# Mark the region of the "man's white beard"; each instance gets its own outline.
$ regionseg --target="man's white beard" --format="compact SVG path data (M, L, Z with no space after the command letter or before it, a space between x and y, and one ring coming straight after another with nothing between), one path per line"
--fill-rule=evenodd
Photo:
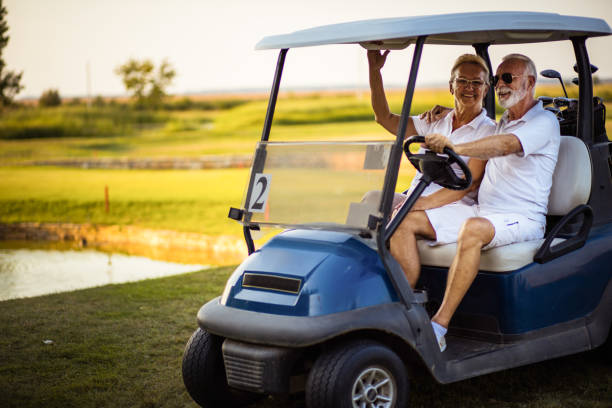
M527 93L526 89L521 88L517 90L513 90L507 87L499 88L501 89L497 92L502 91L510 91L510 96L505 99L506 100L501 100L498 94L498 99L499 105L505 109L512 107L525 97Z

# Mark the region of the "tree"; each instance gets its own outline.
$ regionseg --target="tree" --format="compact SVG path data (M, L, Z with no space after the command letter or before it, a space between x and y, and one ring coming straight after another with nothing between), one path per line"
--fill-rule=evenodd
M147 59L140 61L134 59L130 59L124 64L115 69L115 73L120 76L127 91L131 93L137 106L144 107L151 107L155 108L160 106L166 94L165 90L171 83L176 74L170 63L165 59L156 71L153 63Z
M61 105L61 98L58 90L54 89L51 89L44 91L39 99L39 106L44 107L52 107Z
M2 55L3 50L7 45L10 38L7 33L9 28L5 18L7 11L0 0L0 107L11 105L14 97L24 88L20 84L23 72L17 73L5 69L6 64Z

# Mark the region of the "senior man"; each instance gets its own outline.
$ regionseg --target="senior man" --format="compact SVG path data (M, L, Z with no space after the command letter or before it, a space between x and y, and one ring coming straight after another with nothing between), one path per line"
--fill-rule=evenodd
M457 252L449 269L444 298L437 312L432 318L432 325L442 352L446 347L445 335L452 316L474 280L479 268L481 250L518 242L542 238L544 234L548 201L560 143L560 128L555 116L543 108L542 103L534 98L537 74L534 63L526 56L519 54L510 54L502 59L493 81L499 104L506 110L496 128L495 134L472 142L455 144L444 135L435 133L426 135L426 144L431 149L439 153L447 146L460 155L488 160L478 194L478 204L469 206L461 203L457 203L429 210L410 212L403 221L391 240L391 251L413 284L420 274L420 264L416 241L417 235L434 240L436 245L457 242Z
M483 105L483 100L489 89L489 70L486 63L481 57L471 54L463 54L456 59L450 71L449 92L454 96L454 108L451 113L429 123L425 117L414 116L409 118L405 136L439 133L446 135L455 143L463 143L473 141L491 134L495 131L495 122L488 117ZM464 156L473 177L473 183L470 189L462 191L446 189L434 184L429 185L414 205L412 210L422 210L439 207L460 200L467 204L473 204L478 186L484 173L485 161ZM376 121L393 134L397 134L400 120L399 115L391 113L385 95L381 72L389 52L370 50L367 55L369 64L369 77L371 92L371 99ZM417 173L407 194L397 194L394 198L394 208L400 207L418 183L421 174ZM370 192L364 197L364 201L375 200L380 197L380 192ZM417 281L406 275L413 286ZM461 170L455 164L457 173L462 176Z

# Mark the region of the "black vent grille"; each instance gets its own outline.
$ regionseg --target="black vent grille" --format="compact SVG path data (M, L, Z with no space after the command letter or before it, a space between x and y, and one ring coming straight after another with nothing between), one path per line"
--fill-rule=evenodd
M265 364L264 362L247 359L225 354L224 357L228 385L242 389L248 389L256 391L264 391L264 380Z
M279 276L255 273L245 273L243 276L242 286L245 287L279 291L287 293L298 294L301 287L301 279L283 277Z

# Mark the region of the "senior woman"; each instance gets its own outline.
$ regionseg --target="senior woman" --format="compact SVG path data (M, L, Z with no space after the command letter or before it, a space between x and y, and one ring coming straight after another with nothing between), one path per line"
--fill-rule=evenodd
M445 135L455 144L469 142L493 134L495 130L495 122L488 117L483 105L483 100L489 89L489 71L485 62L481 57L471 54L465 54L458 57L451 68L449 84L449 91L454 97L454 108L450 114L430 123L423 118L413 116L409 118L405 137L438 133ZM411 211L422 211L435 208L461 200L469 205L474 204L478 187L483 176L486 161L473 158L461 157L467 163L473 178L472 186L467 190L458 191L443 188L433 183L428 186L413 207ZM390 51L383 52L371 50L367 53L369 66L369 79L371 91L371 99L376 121L395 136L398 131L400 116L390 112L384 89L381 70ZM394 201L394 209L399 208L408 195L396 194ZM417 184L421 174L417 173L407 194L409 195ZM456 173L461 176L461 171L457 166ZM414 286L415 282L409 282Z

